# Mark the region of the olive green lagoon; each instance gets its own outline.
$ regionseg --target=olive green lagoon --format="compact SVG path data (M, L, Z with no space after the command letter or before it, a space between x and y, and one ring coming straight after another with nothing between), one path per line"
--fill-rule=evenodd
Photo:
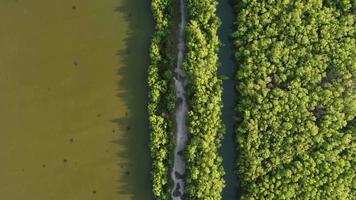
M148 148L149 138L146 108L147 100L146 74L149 63L148 51L153 28L149 1L133 0L2 0L0 4L0 99L0 200L147 200L152 198L150 175L151 162Z

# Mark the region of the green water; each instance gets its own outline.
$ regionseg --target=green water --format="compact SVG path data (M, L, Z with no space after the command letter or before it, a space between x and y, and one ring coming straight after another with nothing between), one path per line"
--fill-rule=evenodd
M88 200L92 199L107 200L146 200L151 198L150 163L147 145L149 139L147 127L146 100L147 90L146 85L146 70L149 63L148 50L152 29L152 22L148 2L140 0L52 0L1 0L0 5L0 126L0 200Z

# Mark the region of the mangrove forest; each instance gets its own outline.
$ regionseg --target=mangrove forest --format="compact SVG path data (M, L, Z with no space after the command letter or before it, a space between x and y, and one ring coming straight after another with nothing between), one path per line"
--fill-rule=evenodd
M0 104L1 137L0 148L0 200L242 200L354 200L356 194L356 0L104 0L63 0L57 1L35 0L2 0L0 4L0 80L1 99Z

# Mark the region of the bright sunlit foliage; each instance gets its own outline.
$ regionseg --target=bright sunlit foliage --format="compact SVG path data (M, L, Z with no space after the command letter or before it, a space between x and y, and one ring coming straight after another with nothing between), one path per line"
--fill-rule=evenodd
M221 120L221 114L222 102L221 98L222 92L222 80L217 76L218 60L218 51L220 44L217 34L218 27L220 26L220 21L216 14L217 0L187 0L188 25L186 31L187 53L184 68L187 74L189 82L188 87L188 101L190 108L188 114L188 125L190 141L187 147L186 153L187 163L187 175L186 180L187 184L186 193L187 199L193 199L216 200L221 199L221 194L225 184L223 179L224 171L222 165L222 159L218 154L218 152L224 132L224 127Z
M356 196L355 189L355 131L356 100L355 85L356 66L355 13L355 1L347 0L323 0L299 1L277 0L249 1L238 1L236 8L237 16L234 37L237 50L236 56L238 65L237 80L237 90L239 97L237 106L238 116L237 126L238 162L238 174L241 181L243 193L242 199L352 199Z
M152 167L153 187L154 196L158 199L163 200L170 199L169 186L169 179L170 168L172 160L171 156L173 149L173 144L171 143L171 139L174 132L173 116L175 109L175 92L172 83L173 74L172 72L173 60L169 54L170 36L170 29L172 14L172 6L170 0L153 0L151 6L155 21L156 24L155 33L152 40L150 53L151 63L148 74L148 82L150 90L149 96L150 100L148 106L149 119L151 132L151 140L150 147L153 163Z

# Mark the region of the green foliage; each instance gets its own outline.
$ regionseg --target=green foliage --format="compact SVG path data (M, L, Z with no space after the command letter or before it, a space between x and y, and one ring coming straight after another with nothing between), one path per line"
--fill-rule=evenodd
M224 132L224 128L221 119L221 112L222 104L221 100L222 90L222 80L218 78L217 74L218 62L218 49L220 45L217 34L217 30L220 25L220 21L216 15L217 0L186 0L187 6L188 24L186 28L186 35L187 51L186 60L183 67L189 81L187 86L189 107L188 118L188 127L190 140L186 150L187 167L186 182L186 198L193 200L199 199L210 200L216 200L221 199L221 193L225 184L223 179L224 171L222 167L222 158L218 155L218 151Z
M238 169L243 191L242 199L353 199L356 195L355 181L356 169L355 126L356 104L355 82L356 68L355 11L356 5L354 0L314 0L306 1L272 0L253 1L241 0L236 8L238 12L234 37L237 50L236 56L239 67L237 74L237 88L239 95L237 110L239 114L237 123Z
M171 0L153 0L151 7L156 24L155 33L152 40L150 52L151 64L148 71L148 83L150 91L149 94L150 100L148 106L149 120L151 132L151 138L150 149L153 162L152 168L153 186L153 191L155 198L162 200L170 199L169 179L169 171L170 173L172 145L171 141L173 130L173 123L172 114L175 110L175 92L172 84L173 72L172 74L173 59L169 56L170 34L170 30L172 14Z

